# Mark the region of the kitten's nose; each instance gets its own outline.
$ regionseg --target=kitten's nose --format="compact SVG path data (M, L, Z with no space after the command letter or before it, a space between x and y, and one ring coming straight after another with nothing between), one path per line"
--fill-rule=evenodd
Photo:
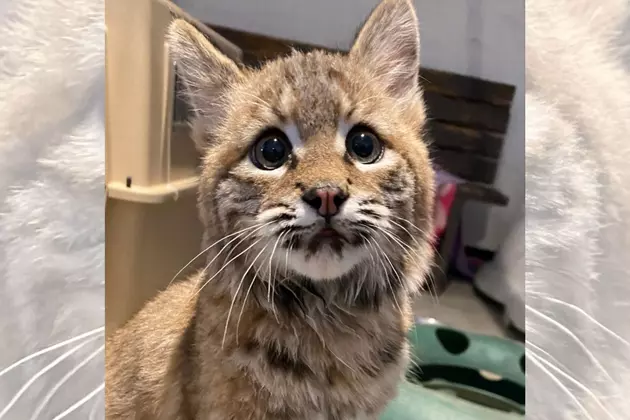
M327 218L333 216L338 213L341 206L349 196L340 188L336 187L322 187L318 188L312 188L304 192L301 199L317 211L319 215Z

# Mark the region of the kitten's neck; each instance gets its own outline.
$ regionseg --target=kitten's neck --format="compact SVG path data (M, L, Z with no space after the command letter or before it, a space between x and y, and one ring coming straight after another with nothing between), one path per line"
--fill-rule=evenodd
M247 267L236 266L210 281L200 293L198 305L200 314L205 314L223 335L222 342L237 341L236 337L246 338L257 325L264 322L269 328L290 329L309 328L319 335L323 334L332 339L337 334L350 332L369 318L376 317L405 320L409 318L409 299L402 280L398 275L382 276L377 272L367 270L357 270L339 279L333 280L316 281L296 275L290 275L271 283L251 273L244 274ZM202 276L202 284L211 278L212 269Z
M311 282L297 277L277 283L270 290L267 282L246 275L238 293L232 282L239 281L244 275L237 268L223 278L214 280L198 296L194 321L196 358L199 371L197 386L201 394L213 388L213 384L205 382L210 376L207 372L219 364L233 377L262 392L263 398L273 398L272 405L290 410L302 405L285 399L291 395L311 395L303 389L305 384L324 393L331 392L336 384L360 392L364 389L364 384L379 378L397 383L407 359L406 335L411 321L408 295L399 289L398 297L379 285L385 279L355 277L323 282ZM290 418L309 418L301 415ZM302 394L294 394L302 388Z

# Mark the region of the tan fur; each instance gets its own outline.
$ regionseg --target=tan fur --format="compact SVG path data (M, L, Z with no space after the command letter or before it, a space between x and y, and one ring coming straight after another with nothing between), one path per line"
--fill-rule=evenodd
M348 55L333 55L321 52L299 53L268 63L261 70L239 69L185 22L174 22L169 40L197 116L193 123L199 148L204 151L199 197L200 216L205 228L207 268L193 277L175 284L160 294L109 339L107 344L106 397L107 419L201 419L205 420L262 419L375 419L394 394L408 360L405 336L411 322L410 297L420 286L431 259L430 241L433 176L422 134L425 116L417 81L419 59L417 22L411 4L406 0L385 0L375 9ZM346 244L320 261L342 267L353 252L369 255L334 279L322 279L300 272L294 261L309 236L291 233L277 215L294 221L305 189L324 184L343 188L358 210L364 210L370 229L366 240L352 221L341 220L338 227L356 241L356 245ZM275 172L256 169L248 159L252 142L268 127L295 129L299 144L289 162ZM368 124L386 144L383 162L371 167L358 165L339 149L341 125ZM319 257L328 247L313 253Z

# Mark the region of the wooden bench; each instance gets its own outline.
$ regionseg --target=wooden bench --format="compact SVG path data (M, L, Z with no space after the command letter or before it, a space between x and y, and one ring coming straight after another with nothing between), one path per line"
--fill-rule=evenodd
M458 185L450 211L446 228L440 241L433 274L435 293L440 294L448 284L449 265L452 261L455 242L458 235L465 203L469 201L475 201L494 206L506 206L509 200L507 196L492 186L495 180L509 120L510 110L515 90L514 86L493 82L471 77L422 68L421 73L425 99L430 120L428 128L433 142L431 152L434 161L444 170L461 178L463 182Z
M496 206L506 206L509 198L493 186L508 124L511 105L515 90L513 86L437 70L422 68L419 74L430 119L428 130L432 139L431 154L434 161L443 169L465 180L458 187L450 212L446 229L440 242L433 275L433 292L440 294L448 283L449 264L452 258L453 247L459 231L464 204L470 200ZM267 60L290 54L292 49L307 51L322 47L254 34L214 25L207 25L242 50L244 64L257 68Z

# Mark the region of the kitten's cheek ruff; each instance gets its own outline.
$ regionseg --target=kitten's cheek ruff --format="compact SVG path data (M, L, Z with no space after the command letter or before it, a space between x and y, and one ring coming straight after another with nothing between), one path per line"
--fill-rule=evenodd
M313 280L319 281L332 280L341 277L349 272L361 263L363 263L369 259L369 251L364 247L352 247L346 246L343 250L341 256L329 248L325 248L314 254L310 254L307 250L296 249L289 251L287 256L285 249L276 253L274 258L278 264L282 266L287 265L288 269Z

